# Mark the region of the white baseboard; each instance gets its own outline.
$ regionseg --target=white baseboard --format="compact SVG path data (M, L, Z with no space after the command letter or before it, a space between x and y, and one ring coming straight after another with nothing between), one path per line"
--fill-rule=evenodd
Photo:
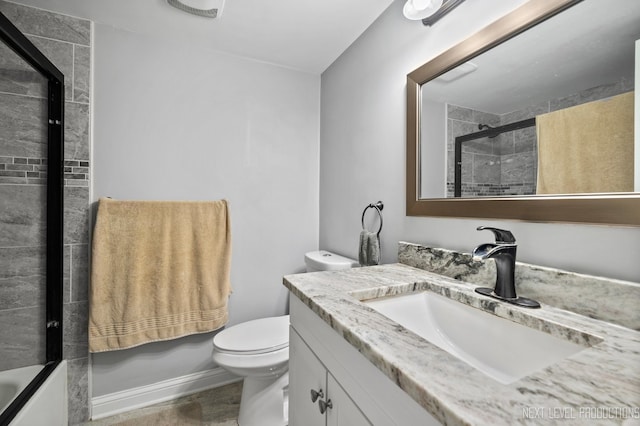
M92 398L91 405L92 420L99 419L132 410L171 400L197 392L221 386L243 379L219 367L214 369L199 372L143 386Z

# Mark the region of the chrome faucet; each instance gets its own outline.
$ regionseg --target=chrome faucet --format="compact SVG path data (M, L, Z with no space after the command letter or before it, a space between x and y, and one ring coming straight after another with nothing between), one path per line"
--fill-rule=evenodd
M526 298L517 296L515 288L515 264L517 247L515 238L510 231L490 227L480 226L476 230L489 230L493 232L495 236L495 243L489 243L481 244L473 250L473 254L474 260L481 260L489 258L494 258L497 271L496 283L494 289L484 287L476 288L475 292L520 306L534 308L539 308L540 304L536 301Z

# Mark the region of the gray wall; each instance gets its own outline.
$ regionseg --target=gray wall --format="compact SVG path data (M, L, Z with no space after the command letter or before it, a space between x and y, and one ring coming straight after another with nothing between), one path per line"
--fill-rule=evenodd
M470 252L476 244L489 241L492 236L475 230L478 225L491 225L511 229L518 240L519 260L586 273L636 281L640 281L640 228L632 228L562 224L550 224L472 219L405 217L405 178L406 74L456 43L464 39L507 11L517 7L523 1L495 0L488 9L483 2L466 2L431 28L402 18L402 1L395 1L385 12L322 76L320 199L320 247L353 257L357 255L360 213L368 203L380 199L385 202L384 225L381 235L384 262L396 262L397 241L403 240Z
M0 310L0 332L2 368L42 363L44 359L44 267L44 216L46 164L42 161L46 154L46 84L39 84L34 74L11 59L14 55L2 47L0 73L0 230ZM0 1L0 10L65 74L65 109L64 264L64 357L69 362L69 419L72 424L86 419L88 411L87 370L87 255L88 243L90 70L91 22Z
M93 201L106 195L118 199L227 199L230 203L233 248L231 278L233 290L229 305L230 325L251 319L286 313L287 293L282 284L282 275L303 271L305 251L318 249L318 175L320 77L222 53L167 42L100 24L95 24L95 93ZM132 349L92 355L93 396L99 396L215 367L211 357L213 332L170 341L148 344Z

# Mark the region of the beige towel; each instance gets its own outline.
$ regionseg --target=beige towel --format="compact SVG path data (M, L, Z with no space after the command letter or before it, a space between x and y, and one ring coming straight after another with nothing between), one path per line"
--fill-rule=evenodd
M90 292L89 347L91 353L128 348L154 341L167 340L191 334L211 331L219 328L227 322L227 300L231 290L230 281L231 233L227 202L223 200L210 202L118 201L102 198L99 202L97 218L93 236L91 282Z
M634 91L604 100L591 102L573 107L538 116L536 120L538 143L538 171L537 194L558 194L620 192L634 192Z

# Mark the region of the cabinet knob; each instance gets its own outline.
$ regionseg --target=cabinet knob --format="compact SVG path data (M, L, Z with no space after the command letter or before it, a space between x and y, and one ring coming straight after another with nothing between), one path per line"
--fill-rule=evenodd
M319 405L319 409L321 414L323 414L325 413L327 409L329 409L333 408L332 403L332 402L329 398L325 403L325 401L321 399L318 403Z
M311 392L311 400L314 404L318 398L324 398L324 395L322 389L321 389L318 391L311 389L310 394Z

